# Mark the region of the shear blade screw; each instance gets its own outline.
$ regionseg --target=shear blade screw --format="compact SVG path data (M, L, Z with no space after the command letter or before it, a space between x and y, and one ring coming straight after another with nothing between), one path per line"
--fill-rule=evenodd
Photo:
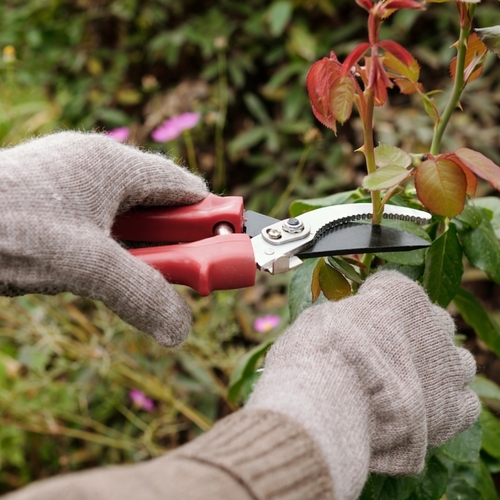
M271 228L266 231L269 238L273 240L276 240L281 239L282 235L281 231L277 229L273 228Z
M284 231L288 233L293 234L299 233L303 231L304 227L303 223L298 219L296 218L290 218L284 222L282 227Z

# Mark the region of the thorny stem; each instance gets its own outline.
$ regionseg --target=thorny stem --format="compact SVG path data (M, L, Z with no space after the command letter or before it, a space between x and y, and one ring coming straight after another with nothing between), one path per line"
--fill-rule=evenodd
M280 197L278 201L273 208L270 213L270 217L275 217L279 213L290 196L297 183L300 179L303 169L310 151L311 151L312 145L308 144L304 149L302 153L293 175L287 187Z
M434 135L430 150L430 154L434 155L438 154L443 136L450 119L458 104L461 94L465 88L464 75L466 52L467 48L466 43L471 29L461 27L460 31L460 35L458 43L457 63L456 65L455 80L451 94L447 104L439 120L437 121Z
M374 97L374 88L367 88L365 92L366 104L366 112L363 127L364 143L363 152L365 156L368 174L375 173L376 169L374 147L373 129ZM380 224L382 219L382 209L380 195L380 191L371 191L373 211L372 224Z

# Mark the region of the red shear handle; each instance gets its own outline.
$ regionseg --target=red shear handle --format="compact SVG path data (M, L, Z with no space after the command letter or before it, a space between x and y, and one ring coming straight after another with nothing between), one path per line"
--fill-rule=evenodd
M223 290L248 287L253 285L255 281L256 264L253 249L249 236L242 234L230 234L217 236L193 243L136 249L130 250L130 253L159 270L169 282L186 285L197 291L202 295L206 295L215 290Z
M243 199L238 196L219 197L210 193L205 199L198 203L192 205L175 207L160 207L135 209L118 216L115 220L112 233L116 238L126 241L161 242L177 243L184 242L193 242L214 236L214 228L221 223L231 226L235 233L243 233Z

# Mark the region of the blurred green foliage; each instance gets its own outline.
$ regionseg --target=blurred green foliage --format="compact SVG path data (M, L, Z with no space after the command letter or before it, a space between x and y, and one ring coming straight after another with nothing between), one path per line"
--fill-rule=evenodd
M296 209L311 204L338 203L343 191L354 190L360 183L362 156L353 150L361 144L359 121L340 128L336 140L330 130L319 129L312 115L304 83L310 64L333 50L342 58L365 36L365 13L350 0L221 0L217 2L186 0L6 0L0 4L0 49L10 45L16 49L16 60L0 60L0 142L8 146L29 136L61 129L106 130L125 125L130 127L132 143L172 153L182 162L188 153L182 140L156 145L149 135L164 119L186 111L201 111L203 122L192 131L198 167L218 192L244 195L247 208L283 216L290 201L297 198ZM34 296L0 300L0 492L9 491L38 478L97 465L141 460L182 444L236 408L250 390L252 379L239 376L256 368L268 342L280 332L287 321L288 277L259 277L257 286L250 291L216 293L205 299L183 291L195 314L193 333L182 349L165 352L131 329L101 305L66 294L51 298ZM420 61L425 89L449 88L448 66L458 31L453 4L435 4L425 12L399 11L383 27L382 37L399 41ZM500 67L490 60L484 76L472 84L462 103L468 113L456 113L444 149L469 146L500 162ZM377 139L413 152L427 151L433 125L413 98L394 94L389 105L377 110ZM484 446L461 468L477 472L474 478L484 479L484 466L493 473L500 471L499 458L493 447ZM291 296L292 316L311 304L306 293L296 292L308 285L313 266L309 262L295 278L296 285ZM450 479L449 500L460 475L443 450L430 452L429 464ZM283 316L282 327L263 336L252 329L253 318L270 311ZM500 410L500 391L493 381L479 379L476 388L493 411ZM475 16L484 25L500 24L500 10L495 0L485 0ZM157 408L151 413L134 406L127 392L134 387L153 399ZM484 413L480 424L492 439L498 439L497 419ZM410 491L425 487L425 474L420 480L397 486ZM365 493L375 499L369 488L381 492L383 479L372 478ZM487 185L481 185L479 195L490 194Z
M234 411L238 407L228 396L229 379L250 346L272 339L281 329L265 334L254 331L252 322L258 310L286 312L286 303L282 296L275 293L268 295L269 285L262 283L252 292L219 292L208 298L195 298L186 290L180 290L193 308L195 319L192 334L179 350L166 350L123 322L99 303L65 294L52 297L30 295L13 299L0 298L0 493L4 493L34 480L63 472L112 463L132 462L158 455L196 437L200 432L208 430L217 419ZM130 395L131 389L139 390L154 401L154 410L135 404Z

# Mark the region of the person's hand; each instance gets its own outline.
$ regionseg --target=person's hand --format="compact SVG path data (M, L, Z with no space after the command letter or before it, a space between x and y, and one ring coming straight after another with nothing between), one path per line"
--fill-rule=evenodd
M355 297L312 307L304 312L271 349L266 357L263 374L248 402L246 409L264 409L276 411L301 424L320 447L329 466L337 500L358 498L369 470L387 475L416 474L422 470L427 446L441 444L474 423L480 411L479 398L467 387L477 370L471 353L453 344L454 323L447 312L431 303L421 287L399 273L393 272L380 272L367 279Z
M192 315L187 305L158 272L132 256L111 237L110 232L115 215L135 205L186 205L201 201L208 193L204 181L159 154L145 153L136 148L120 144L101 134L65 132L34 140L0 152L0 294L11 296L27 293L52 294L65 291L100 300L127 322L152 336L162 345L173 346L181 342L189 332Z

